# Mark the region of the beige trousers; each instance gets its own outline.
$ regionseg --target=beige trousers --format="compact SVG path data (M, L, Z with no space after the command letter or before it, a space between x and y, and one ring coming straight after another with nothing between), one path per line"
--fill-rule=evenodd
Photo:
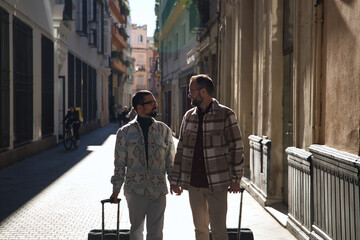
M196 188L190 186L188 190L189 194L190 205L192 210L194 226L195 226L195 232L196 240L209 240L209 223L210 223L212 234L212 240L228 240L228 237L226 227L227 201L227 190L215 192L211 192L208 188Z

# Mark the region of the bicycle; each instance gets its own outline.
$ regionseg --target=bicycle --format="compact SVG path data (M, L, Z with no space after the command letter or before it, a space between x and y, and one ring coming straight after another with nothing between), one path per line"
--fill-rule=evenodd
M64 146L66 150L71 150L72 146L76 149L78 148L78 142L75 138L73 130L73 124L75 123L72 123L67 126L65 123L65 125L63 141Z

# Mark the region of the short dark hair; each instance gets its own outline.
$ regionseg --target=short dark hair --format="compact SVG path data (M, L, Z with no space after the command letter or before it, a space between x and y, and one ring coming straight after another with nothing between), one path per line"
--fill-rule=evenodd
M141 90L137 92L133 95L132 100L132 105L137 112L137 106L142 104L144 101L144 97L148 95L153 95L152 92L151 92L147 90Z
M200 88L205 88L207 92L211 97L214 91L214 85L212 80L208 75L204 74L198 74L200 75L195 75L190 78L190 82L194 80L196 81L196 85Z

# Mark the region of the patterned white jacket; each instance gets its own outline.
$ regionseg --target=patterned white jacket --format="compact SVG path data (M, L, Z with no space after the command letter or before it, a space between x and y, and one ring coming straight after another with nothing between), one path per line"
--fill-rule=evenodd
M173 160L175 152L171 129L165 123L152 119L153 121L149 128L148 137L148 161L146 161L146 156L144 139L140 125L136 118L131 121L118 130L115 147L114 166L115 164L114 174L111 179L114 192L119 192L124 182L124 191L133 191L141 195L155 198L168 193L166 181L166 173L169 179L173 166Z

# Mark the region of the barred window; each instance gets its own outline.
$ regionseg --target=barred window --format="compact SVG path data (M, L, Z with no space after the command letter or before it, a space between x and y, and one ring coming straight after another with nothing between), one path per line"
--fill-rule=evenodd
M42 110L42 138L53 134L54 132L54 72L54 43L49 39L42 35L41 50L42 50L41 54L42 58L41 57L42 75Z
M13 68L14 80L14 109L17 109L14 112L14 131L15 135L14 140L14 146L19 146L25 144L33 139L33 44L32 31L31 27L14 16L13 23L13 60L14 64Z
M0 150L4 148L9 147L10 143L10 117L9 119L10 113L10 69L9 60L10 62L9 53L9 13L4 10L0 7L0 97L0 133L1 131L0 138Z

